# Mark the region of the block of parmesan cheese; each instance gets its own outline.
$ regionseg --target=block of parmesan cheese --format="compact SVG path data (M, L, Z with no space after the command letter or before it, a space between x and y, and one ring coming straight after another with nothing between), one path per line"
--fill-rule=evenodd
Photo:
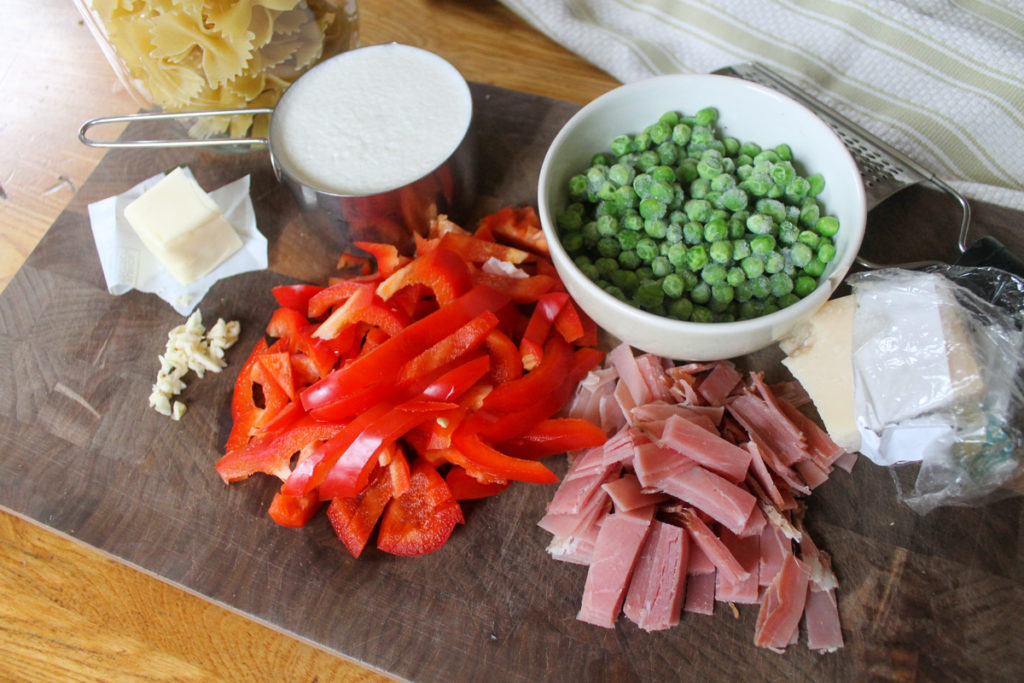
M859 450L861 439L855 419L852 349L853 327L856 304L853 294L828 301L808 322L802 325L788 338L780 342L780 347L787 356L782 362L807 391L819 414L830 437L840 446L852 452Z
M179 166L124 209L125 217L146 247L181 284L189 284L208 273L241 248L242 243L235 230L225 218L212 198Z

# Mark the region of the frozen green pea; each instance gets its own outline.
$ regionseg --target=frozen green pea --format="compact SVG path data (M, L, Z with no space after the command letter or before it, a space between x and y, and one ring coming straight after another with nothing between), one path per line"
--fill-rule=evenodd
M808 196L815 197L823 191L825 186L825 178L820 174L814 174L807 176L807 178L809 185Z
M704 199L692 199L685 202L683 209L691 221L700 222L705 222L709 220L712 209L711 203Z
M649 236L657 240L662 240L666 237L668 224L663 219L657 218L649 218L644 221L644 232Z
M787 218L786 206L780 201L776 199L762 198L755 203L755 210L759 213L771 217L775 223L780 223Z
M733 259L739 261L751 255L752 252L749 241L741 238L733 240Z
M746 302L753 298L753 292L751 282L745 279L738 284L734 284L735 299L740 302Z
M708 284L714 284L722 282L726 279L727 271L726 267L719 263L712 262L707 264L701 271L701 279Z
M673 127L671 138L673 142L681 147L684 147L690 142L692 130L691 126L682 122L677 124Z
M709 308L697 305L699 306L695 306L691 314L691 321L695 322L708 323L714 322L714 315Z
M630 270L621 269L611 274L611 282L620 288L624 293L631 293L635 291L639 283L639 280L635 272Z
M667 205L674 199L674 187L670 183L658 180L654 180L650 188L650 198L661 202Z
M771 290L768 276L761 275L750 279L751 290L754 298L763 300L770 296Z
M582 233L579 230L561 235L561 242L566 251L570 253L578 252L584 248L584 241Z
M676 168L677 177L680 182L687 184L691 183L699 177L697 169L698 160L687 158L680 161Z
M817 280L807 275L798 275L794 282L794 293L801 298L807 296L817 288Z
M792 204L796 204L800 202L808 195L810 187L809 182L804 178L800 176L796 176L786 185L784 194L788 202Z
M787 161L780 161L772 165L769 175L776 184L782 187L788 186L796 177L796 173L791 163Z
M772 296L781 297L790 293L793 289L794 284L790 276L782 272L773 273L769 278L769 283Z
M682 225L677 223L671 223L667 224L665 238L669 244L675 244L683 242L683 234Z
M670 246L666 255L671 265L676 268L682 268L686 263L685 259L687 249L681 242Z
M708 220L704 227L704 240L707 242L714 242L726 239L728 236L728 226L726 222L719 218L713 218Z
M640 233L630 230L621 230L614 236L618 239L621 250L631 250L635 248L641 237Z
M734 287L723 280L717 283L712 284L711 288L712 300L721 304L727 304L733 301L735 292Z
M621 135L615 137L611 142L610 148L612 153L617 157L621 157L629 153L633 148L633 141L630 135Z
M662 305L665 294L660 283L655 280L647 280L639 283L635 292L634 299L640 307L647 309Z
M795 293L792 292L785 294L778 299L778 305L780 309L790 306L798 302L800 297L798 297Z
M635 251L642 262L648 263L658 255L659 251L658 244L652 239L648 237L642 237L637 243Z
M582 174L577 174L570 178L569 185L569 192L571 197L576 198L584 198L588 192L589 186L588 176Z
M646 172L660 164L660 159L657 152L649 149L640 153L637 163L637 167L641 170Z
M764 259L754 255L743 258L740 265L748 279L754 279L764 274Z
M719 113L717 109L713 107L707 107L696 112L694 116L694 120L697 125L706 126L712 126L717 122Z
M758 197L763 197L768 196L774 186L774 184L767 172L755 170L740 184L741 188L745 189L748 193Z
M787 245L791 245L797 242L800 230L797 226L790 221L784 219L779 223L778 230L778 241L782 244Z
M653 179L658 182L665 183L670 185L676 182L677 178L675 169L670 165L661 165L655 167L650 170L650 174Z
M714 140L714 131L710 126L698 123L692 127L690 141L688 147L692 147L703 153Z
M634 136L632 142L632 151L639 153L646 151L650 146L651 142L650 135L647 131L642 131Z
M609 215L603 215L597 219L597 231L600 236L613 236L619 232L619 223L616 217Z
M696 245L702 243L704 236L704 227L702 223L695 221L688 221L683 224L683 236L684 242L688 245Z
M689 196L693 199L704 199L711 190L710 187L710 182L708 179L699 177L689 184Z
M723 167L721 159L714 157L703 158L698 162L697 169L699 176L705 178L715 178L723 173Z
M769 274L773 274L781 272L785 269L786 263L785 257L778 251L773 251L765 255L765 272Z
M802 203L799 216L799 223L806 228L815 229L820 216L820 208L815 199L809 197Z
M690 319L694 308L693 302L687 298L677 298L670 302L667 308L667 313L671 318L682 321L686 321Z
M716 263L721 264L728 264L732 262L733 258L733 245L732 241L724 239L713 242L708 249L710 259Z
M624 208L633 208L638 204L639 199L634 189L630 185L625 185L617 188L611 201Z
M649 173L640 173L635 175L632 185L634 190L639 198L645 199L650 197L650 189L655 181Z
M632 167L622 163L615 163L609 169L608 174L608 178L618 186L631 185L636 174L635 170Z
M747 280L744 270L739 266L731 266L727 272L726 279L729 284L735 287L743 283Z
M816 233L810 230L802 230L798 236L797 241L810 247L812 250L817 248L821 240L820 236Z
M651 265L652 272L656 278L663 278L674 272L674 269L665 255L659 255L652 260Z
M597 245L598 254L603 257L616 258L622 250L617 239L613 235L599 238Z
M793 264L798 268L805 268L814 256L813 250L808 245L798 242L790 246L789 257Z
M605 180L598 189L596 193L599 199L607 201L613 201L615 197L615 193L618 188L612 180Z
M556 218L556 224L559 229L563 231L579 231L583 223L582 216L577 211L566 210L559 213Z
M608 277L612 273L619 270L619 263L615 258L605 257L599 257L593 262L602 277Z
M661 143L657 146L656 151L660 163L664 165L669 165L678 163L680 156L680 147L671 141Z
M780 161L780 157L776 151L772 149L764 149L756 155L754 155L754 164L762 163L766 162L770 165Z
M648 130L652 143L656 145L663 143L671 137L672 129L666 122L659 120L658 122L650 126Z
M627 270L634 271L641 265L641 260L635 249L622 250L618 256L617 260L621 268Z
M775 223L771 216L759 213L755 213L750 215L746 222L746 226L749 231L756 235L770 235L773 231L775 227Z
M667 204L651 197L641 200L638 206L639 214L645 219L658 219L662 218L667 214L668 208Z
M709 284L703 281L700 281L690 290L689 294L692 301L697 304L706 304L711 298L711 288Z
M618 287L611 283L606 283L603 288L605 292L606 292L617 299L624 301L627 301L628 299L624 292Z
M686 251L686 262L690 270L697 272L706 266L708 262L708 255L706 247L702 244L696 244Z
M836 248L832 242L823 240L819 246L817 252L817 259L823 263L826 264L830 262L835 258L836 252Z
M590 221L584 224L581 229L581 233L584 239L585 243L596 245L597 241L600 237L597 230L597 220L593 221Z
M600 272L594 263L588 263L587 264L580 266L580 271L589 279L593 281L599 280L601 276Z
M823 274L827 265L816 257L813 259L804 267L803 272L812 277L817 278Z
M821 216L816 222L815 227L816 231L823 237L832 237L838 232L839 226L839 220L833 216Z
M597 153L592 156L591 161L591 165L596 166L603 166L607 167L610 163L610 160L606 154L602 153Z

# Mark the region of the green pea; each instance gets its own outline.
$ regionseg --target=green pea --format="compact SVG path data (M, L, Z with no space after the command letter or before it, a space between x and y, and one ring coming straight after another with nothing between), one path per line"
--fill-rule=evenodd
M814 256L813 250L808 245L798 242L790 247L789 257L793 264L798 268L805 268Z
M665 122L660 120L648 129L652 144L659 145L669 139L672 133L672 128Z
M836 254L836 249L832 242L823 240L818 249L816 258L824 264L831 262L834 258Z
M623 249L618 256L617 260L621 268L632 271L634 271L641 265L641 260L634 247L634 249L627 250Z
M709 256L714 263L723 264L727 264L731 263L734 257L733 252L733 244L731 240L724 239L713 242L709 248Z
M684 147L688 144L691 138L692 129L691 126L685 123L679 123L673 126L671 140L677 145Z
M686 321L690 319L694 308L693 302L687 298L677 298L670 302L667 308L667 313L671 318L682 321Z
M566 251L570 253L576 253L583 249L584 243L584 239L582 233L578 231L563 234L560 238L562 244Z
M667 214L668 208L667 204L652 197L640 200L638 208L640 215L645 219L658 219L662 218Z
M663 255L659 255L652 260L651 267L654 276L658 278L662 278L674 272L674 268L670 263L667 257Z
M706 222L710 217L712 209L711 203L703 199L692 199L685 202L683 209L691 221L700 222Z
M812 277L817 278L823 274L827 265L816 257L809 262L803 269L803 272Z
M809 187L808 196L815 197L823 191L825 186L825 180L823 176L819 174L813 174L807 177Z
M665 294L660 283L654 280L639 282L634 299L640 307L647 309L662 305Z
M761 257L752 255L744 258L740 264L747 278L752 279L759 277L764 273L765 267L765 260Z
M707 283L703 281L699 281L690 291L690 297L693 302L697 304L706 304L711 298L711 286Z
M593 263L602 277L607 277L619 269L619 263L615 258L607 257L599 257Z
M727 273L727 269L721 263L708 263L701 271L701 279L708 284L715 284L725 281Z
M833 216L821 216L816 222L815 227L816 231L823 237L832 237L838 232L839 226L838 220Z
M650 218L644 221L644 232L649 236L658 240L662 240L666 237L668 225L663 219L657 218Z
M670 246L666 255L671 265L676 268L683 268L686 262L686 254L687 250L683 243L677 243Z
M707 307L701 306L695 306L691 314L691 320L694 322L710 323L714 321L714 315Z
M654 259L659 254L659 249L657 244L652 238L644 237L638 241L636 248L636 253L642 261L648 263Z
M686 251L686 262L690 270L697 272L704 268L708 263L708 255L706 247L702 244L696 244Z
M802 298L808 295L816 289L817 285L817 280L807 275L799 275L794 282L794 291L797 296Z
M698 245L703 241L704 235L704 226L700 222L694 221L689 221L682 225L683 231L683 236L684 242L688 245Z
M786 263L785 257L779 251L773 251L765 255L765 273L774 274L784 270Z
M617 239L611 236L601 237L598 241L597 250L599 255L603 257L616 258L622 250Z

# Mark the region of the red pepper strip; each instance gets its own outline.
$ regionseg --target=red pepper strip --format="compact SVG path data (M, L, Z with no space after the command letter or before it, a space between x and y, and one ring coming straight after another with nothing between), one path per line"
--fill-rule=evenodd
M350 279L346 279L329 286L310 298L307 307L303 312L311 319L318 319L329 310L352 296L355 292L368 286L370 283Z
M598 346L599 340L599 332L597 324L583 311L577 310L579 316L582 324L584 333L582 337L575 342L578 347L594 347Z
M392 486L388 468L379 468L371 478L369 485L359 496L348 498L337 498L331 501L327 511L327 516L336 534L354 557L359 557L370 537L385 508L392 498Z
M305 315L307 311L310 299L325 288L307 283L274 287L271 291L279 306L293 309Z
M492 258L514 264L522 263L531 257L531 253L509 246L480 239L472 235L450 232L441 237L440 247L449 249L468 262L481 264Z
M507 296L486 287L475 287L467 293L435 312L411 324L401 332L305 390L301 395L301 400L308 411L327 405L381 380L383 374L401 366L486 310L497 310L507 303Z
M314 486L319 486L321 499L356 496L365 486L376 460L375 456L381 447L392 443L418 424L430 419L435 419L438 414L457 408L457 404L413 399L394 408L374 420L351 438L340 438L325 445L323 458L314 467L311 480Z
M293 427L299 420L303 418L306 414L299 402L290 402L283 408L271 419L265 422L255 434L259 438L275 435Z
M374 258L376 262L378 272L382 277L386 278L410 261L409 257L399 254L397 247L391 244L372 242L357 241L352 243L357 247L371 254Z
M442 478L428 463L418 459L411 472L409 491L390 502L384 512L378 534L377 546L382 551L401 556L419 556L435 551L447 541L457 524L463 520L461 509Z
M547 389L545 394L538 397L526 407L510 412L486 408L486 398L484 408L473 414L471 425L468 418L466 427L478 432L484 438L494 443L499 443L521 435L542 421L551 417L559 411L572 394L577 384L585 377L588 372L599 364L604 357L604 353L594 348L580 348L573 354L569 370L556 385ZM564 342L559 335L551 338Z
M242 480L257 472L273 475L283 480L289 479L291 474L290 461L293 455L309 443L333 438L343 430L344 425L318 422L306 419L288 431L256 441L242 448L230 451L217 462L216 469L225 483ZM297 494L284 491L289 495L301 495L305 492Z
M388 467L392 485L393 496L397 498L405 493L410 487L410 465L401 447L395 444L391 446L392 453L391 460Z
M522 207L506 207L482 219L479 224L480 228L484 228L490 231L495 237L529 250L542 254L548 254L548 246L535 211L530 205Z
M537 275L521 278L506 276L482 271L478 271L473 274L473 280L475 284L488 286L504 293L509 296L512 301L518 304L535 302L540 296L556 287L559 281L549 275Z
M447 304L467 291L471 287L472 282L468 266L457 254L440 246L425 255L418 257L383 281L377 288L376 294L385 301L405 287L412 284L423 284L430 288L441 305Z
M333 368L340 352L325 340L312 338L311 332L315 327L309 323L304 314L291 308L281 307L274 312L267 326L267 334L272 337L288 339L288 347L294 353L299 352L305 354L313 361L320 376L326 375Z
M274 383L278 389L286 395L289 401L294 401L296 396L295 383L290 352L285 351L274 353L268 353L260 356L257 362L265 372L260 376L268 379ZM264 384L263 390L266 396L267 388Z
M530 406L541 400L561 383L572 365L572 348L558 334L550 337L544 347L542 362L532 371L515 380L499 385L484 399L483 409L502 413L518 411Z
M452 466L445 478L445 482L451 491L454 498L458 501L462 500L479 499L492 496L502 492L509 486L510 482L496 483L482 483L470 475L462 467Z
M239 371L233 390L231 410L232 420L232 427L225 446L225 452L230 453L245 447L248 443L262 410L256 406L253 395L253 389L252 370L259 356L267 351L268 345L265 339L261 337L258 341L250 355Z
M398 383L407 383L451 362L482 346L488 334L495 329L498 323L498 317L490 311L484 311L473 319L410 360L400 369L397 379Z
M523 375L522 359L518 349L513 341L499 329L490 332L484 342L491 359L491 368L490 377L494 384L498 385L517 379Z
M430 384L422 393L425 398L436 401L452 401L457 399L487 373L490 366L490 358L485 355L479 355L447 372Z
M274 497L269 507L268 513L277 524L288 527L297 528L304 527L322 505L315 492L302 496L294 497L278 492Z
M576 306L570 299L566 304L559 312L553 324L556 330L566 341L571 343L576 342L583 338L585 334L584 324Z
M253 425L259 430L263 430L290 403L290 399L269 370L261 362L257 362L252 369L252 380L259 385L262 391L264 409Z
M341 330L360 320L358 313L372 302L374 287L369 284L363 284L352 292L343 304L334 309L330 315L319 326L313 334L313 338L326 339L331 339L337 336Z
M414 233L415 249L416 256L422 256L436 248L440 241L440 238L428 238L423 236L418 233Z
M461 466L469 473L484 481L492 482L510 480L544 484L557 482L559 478L539 461L511 457L486 444L477 433L468 433L465 421L461 428L456 430L452 437L453 450L462 455L459 462L452 462Z
M362 275L368 275L372 273L373 268L369 258L355 255L344 251L339 257L336 266L339 270L346 270L357 267Z
M550 292L539 297L519 345L523 367L528 371L532 370L540 364L543 353L543 346L554 323L560 313L569 302L569 295L563 292Z
M512 439L496 444L497 449L511 456L532 459L536 459L580 449L599 446L605 443L607 436L601 428L586 420L574 418L553 418L542 421L523 434Z

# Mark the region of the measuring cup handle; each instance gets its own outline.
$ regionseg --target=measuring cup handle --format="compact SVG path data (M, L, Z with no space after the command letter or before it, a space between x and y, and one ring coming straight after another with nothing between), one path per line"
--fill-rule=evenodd
M268 139L256 137L236 138L184 139L120 140L98 140L88 137L87 133L93 127L110 124L143 120L171 120L218 116L265 114L273 114L273 108L244 108L240 109L182 112L143 113L95 118L87 121L81 125L78 135L80 141L87 146L107 148L151 148L174 147L206 147L223 146L268 145Z

